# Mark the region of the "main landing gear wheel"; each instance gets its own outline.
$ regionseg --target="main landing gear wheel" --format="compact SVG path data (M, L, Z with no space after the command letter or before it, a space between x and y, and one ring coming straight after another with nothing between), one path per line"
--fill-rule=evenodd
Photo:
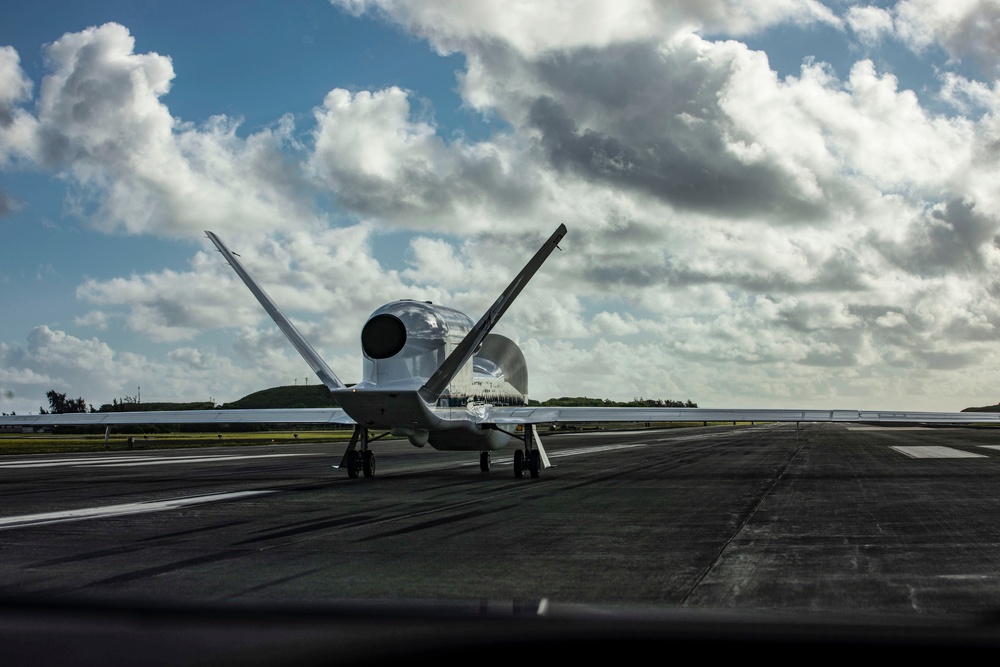
M524 474L524 451L518 448L514 453L514 472L515 478L523 478Z
M347 453L347 460L346 465L349 478L353 479L359 477L359 471L361 467L360 456L359 452L355 450L352 450Z
M375 462L375 456L373 450L365 450L362 457L363 467L363 473L366 478L370 478L374 476L376 467Z
M537 450L532 450L529 455L528 464L529 471L532 478L538 478L541 467L541 453Z
M482 472L489 472L491 467L491 453L488 451L482 451L480 455L480 468Z

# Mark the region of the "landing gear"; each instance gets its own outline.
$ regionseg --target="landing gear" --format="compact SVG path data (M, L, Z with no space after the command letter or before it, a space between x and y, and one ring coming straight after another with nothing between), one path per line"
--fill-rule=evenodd
M514 472L515 478L523 478L526 469L532 478L538 478L542 469L550 466L548 459L534 425L530 424L524 426L523 436L524 448L514 451Z
M352 449L346 453L346 466L349 478L354 479L359 476L359 471L361 467L360 462L360 452Z
M480 454L480 468L482 472L489 472L491 467L491 453L488 451L482 451Z
M531 451L528 458L528 466L530 474L532 478L538 478L541 467L541 457L540 453L537 449Z
M361 426L356 426L348 447L338 467L346 467L349 478L353 479L357 478L363 473L364 477L369 478L375 476L376 461L374 452L369 448L369 444L388 435L388 432L370 439L368 429Z

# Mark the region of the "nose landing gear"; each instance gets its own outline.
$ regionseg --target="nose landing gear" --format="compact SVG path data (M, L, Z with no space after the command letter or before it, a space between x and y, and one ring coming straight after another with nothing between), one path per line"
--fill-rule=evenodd
M346 467L349 478L354 479L362 474L367 478L374 477L376 468L376 460L374 452L369 448L369 444L389 434L383 434L374 438L370 438L368 429L361 426L356 426L348 447L343 457L339 467Z

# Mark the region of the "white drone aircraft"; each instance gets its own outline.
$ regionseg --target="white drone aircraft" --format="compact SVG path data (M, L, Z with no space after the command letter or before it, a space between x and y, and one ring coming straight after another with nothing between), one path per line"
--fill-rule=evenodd
M168 424L289 423L354 425L354 433L338 467L346 467L350 478L375 475L375 456L370 443L386 436L406 437L415 447L429 445L438 450L480 451L480 468L485 472L491 468L491 452L517 440L524 446L514 451L514 476L522 478L526 470L534 477L551 465L537 431L537 424L596 422L699 422L722 421L781 422L928 423L944 424L983 422L1000 423L1000 413L899 412L862 410L561 407L531 407L527 405L527 370L524 355L512 340L489 332L568 231L560 225L477 323L454 309L414 300L394 301L375 310L362 329L363 380L349 388L341 381L259 285L250 276L236 257L212 231L205 233L342 407L323 409L199 410L1 416L0 425L81 425ZM372 430L382 433L371 438Z

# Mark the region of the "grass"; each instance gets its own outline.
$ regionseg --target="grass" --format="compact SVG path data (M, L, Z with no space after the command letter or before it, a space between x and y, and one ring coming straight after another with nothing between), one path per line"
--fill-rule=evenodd
M219 434L215 432L197 433L164 433L141 435L112 435L106 444L103 434L86 435L80 434L64 435L42 434L0 434L0 455L116 451L132 449L141 450L243 446L255 446L279 444L329 442L333 440L345 440L350 438L352 430L308 431L290 431L278 431ZM130 436L133 443L129 447Z
M199 448L273 445L299 443L315 443L348 440L353 432L349 429L338 430L266 431L220 434L216 432L188 433L162 433L139 435L113 434L105 444L103 434L77 434L55 435L46 433L32 434L0 434L0 456L9 455L66 453L189 448ZM597 425L592 424L565 425L556 431L549 431L545 424L539 425L539 433L543 436L551 432L574 432L598 430L636 430L648 428L642 423L610 423ZM669 428L701 426L703 422L652 422L650 428ZM727 424L732 422L717 422Z

